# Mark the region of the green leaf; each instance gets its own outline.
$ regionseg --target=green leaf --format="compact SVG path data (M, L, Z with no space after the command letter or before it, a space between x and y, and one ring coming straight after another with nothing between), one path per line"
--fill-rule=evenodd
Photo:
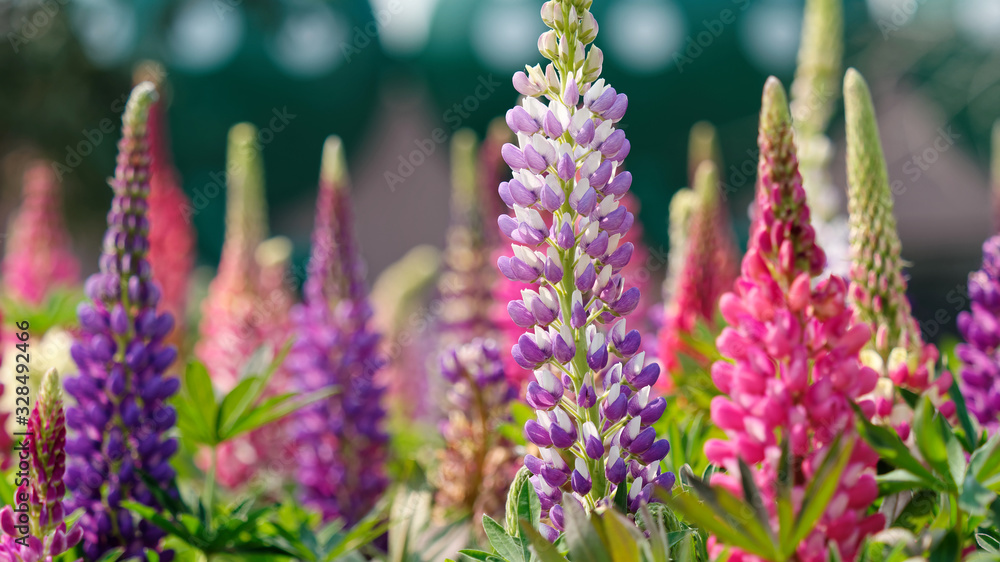
M520 520L520 532L529 540L533 554L542 562L568 562L567 559L558 552L556 547L546 539L534 528L530 526L530 522L526 520Z
M959 556L961 543L954 530L949 530L942 539L933 549L930 553L929 562L955 562L959 560Z
M990 438L985 444L974 451L970 458L968 472L975 475L980 482L984 482L994 476L1000 469L1000 432L990 437Z
M859 433L870 446L878 453L882 460L898 468L904 469L921 479L925 487L941 491L945 488L939 478L937 477L914 457L895 431L871 423L860 411L857 406L852 404L856 410L857 426Z
M462 549L457 552L464 555L470 558L484 562L489 559L493 554L488 552L477 550Z
M770 519L763 501L760 491L757 486L752 473L749 467L742 458L738 458L740 474L741 486L743 490L746 503L751 507L759 525L765 532L770 542L774 544L776 539L770 524Z
M693 478L691 482L691 487L699 496L704 501L713 506L721 513L726 514L731 522L735 522L746 536L751 537L756 544L767 553L761 557L772 559L777 555L779 545L775 544L773 533L769 523L762 523L756 515L747 515L756 513L756 508L744 502L724 488L718 487L712 487L700 480Z
M776 485L776 509L778 517L779 529L778 544L783 545L788 544L793 531L794 513L794 507L791 499L794 482L794 468L788 439L782 439L782 452L779 462Z
M789 542L782 544L782 551L785 556L791 556L801 541L809 535L824 512L833 496L840 481L840 477L849 459L855 444L853 438L844 443L839 435L831 444L825 457L806 488L795 525L795 529L790 538Z
M920 401L916 408L913 421L914 440L922 456L940 477L944 478L949 490L957 490L958 481L956 482L949 467L948 458L947 437L942 431L935 419L935 409L929 398L925 396Z
M493 549L505 559L510 562L528 562L527 550L526 545L523 549L514 538L508 535L503 527L489 516L484 514L482 519L483 527Z
M997 494L983 486L976 478L971 472L965 477L958 500L958 507L969 514L976 516L986 516L989 510L989 506L997 496Z
M535 529L539 527L541 516L541 511L540 502L533 486L529 483L522 487L518 496L518 519L528 520Z
M249 376L241 380L223 399L219 408L218 425L218 435L227 435L231 430L258 399L266 386L266 380L259 376Z
M107 552L95 562L114 562L118 561L125 551L124 547L117 547Z
M741 513L734 514L701 502L695 495L690 492L685 491L669 494L664 491L654 490L654 495L676 512L680 514L688 521L708 533L717 537L723 543L764 558L773 557L771 545L759 544L756 540L734 525L738 521L743 518ZM719 489L720 493L729 493L724 490Z
M574 562L612 562L612 558L601 539L600 534L581 506L576 501L568 501L563 505L565 530L564 531L564 538L568 551L569 558Z
M638 544L644 539L631 521L623 520L624 516L613 510L608 510L598 518L603 527L603 534L605 538L605 543L611 550L611 561L616 562L633 562L641 559Z
M1000 554L1000 540L993 536L980 532L975 534L975 538L978 545L984 550L993 554Z
M314 391L304 396L298 396L294 393L287 393L268 399L259 406L255 408L244 417L226 434L220 434L220 440L225 441L231 439L243 433L248 432L276 421L304 407L339 393L339 388L331 386L326 388Z
M960 389L959 385L953 382L949 389L949 395L956 408L956 415L963 430L961 437L962 444L966 451L972 453L976 446L979 441L979 436L974 428L974 425L968 412L964 397Z
M187 407L190 422L201 428L198 432L211 438L204 444L214 445L218 443L214 429L217 425L218 407L209 374L205 366L197 361L192 361L188 365L184 375L180 402L188 402Z
M903 469L895 469L885 474L877 475L876 480L879 485L879 490L880 496L888 496L899 492L918 489L923 489L924 483L922 479Z

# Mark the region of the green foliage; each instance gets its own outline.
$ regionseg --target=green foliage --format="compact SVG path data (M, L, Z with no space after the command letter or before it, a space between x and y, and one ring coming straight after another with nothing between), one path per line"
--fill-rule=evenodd
M268 383L285 358L290 348L289 342L272 361L265 349L258 350L250 359L237 385L228 394L217 399L209 374L204 365L196 361L189 363L185 372L180 392L176 396L173 402L178 414L178 427L186 440L203 445L215 446L245 433L272 423L306 406L334 395L340 390L335 387L329 387L304 395L290 392L267 398L262 397Z
M71 327L77 325L76 307L84 300L83 290L78 289L54 288L42 303L36 305L4 295L0 299L0 310L3 310L5 319L11 322L28 321L32 335L39 337L54 327Z
M682 472L682 481L688 487L673 495L660 491L658 497L688 521L717 538L720 542L768 560L782 562L795 559L796 549L815 527L834 494L841 475L854 447L854 440L843 442L838 436L830 446L830 453L826 455L806 487L800 509L795 514L792 503L793 459L789 452L787 441L783 442L783 448L778 479L774 484L777 491L777 533L771 526L769 513L749 467L740 460L740 476L744 496L740 498L723 488L709 485L706 479L697 478L689 469Z

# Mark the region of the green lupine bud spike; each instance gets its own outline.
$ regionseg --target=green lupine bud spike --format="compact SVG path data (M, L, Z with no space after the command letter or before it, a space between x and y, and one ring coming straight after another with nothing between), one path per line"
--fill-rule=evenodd
M239 255L241 263L250 263L257 246L268 236L267 209L265 194L263 164L255 126L249 123L241 123L232 127L229 133L227 159L227 180L228 198L226 228L226 241L231 240L239 245L240 249Z
M689 188L682 188L677 191L671 199L669 207L669 232L670 248L668 256L668 272L664 282L662 292L663 302L667 303L671 302L676 291L679 276L686 258L691 221L696 207L696 197L694 191Z
M65 450L66 432L60 379L56 369L51 368L44 375L37 401L28 421L28 431L31 435L28 444L30 461L29 466L29 480L37 496L31 505L31 519L32 531L37 536L47 536L62 522L60 502L65 494L65 488L62 478L66 462Z
M852 255L850 300L862 319L873 326L873 346L886 362L892 349L897 346L918 353L922 344L906 295L907 284L903 272L904 263L901 257L901 244L898 236L887 169L880 142L878 127L868 86L862 76L855 69L847 69L844 86L847 144L848 200L851 249Z
M795 78L791 90L791 111L794 117L796 130L800 135L809 136L824 133L832 115L837 94L843 48L843 18L841 0L806 0Z
M692 126L689 137L688 154L688 170L689 184L694 187L694 179L696 171L702 162L708 160L712 161L719 170L722 166L721 159L721 151L719 145L717 132L714 126L706 121L701 121Z
M453 223L457 222L471 226L477 226L468 222L478 223L476 174L477 142L475 133L470 129L460 129L453 134L451 144L451 173L452 185L451 208Z

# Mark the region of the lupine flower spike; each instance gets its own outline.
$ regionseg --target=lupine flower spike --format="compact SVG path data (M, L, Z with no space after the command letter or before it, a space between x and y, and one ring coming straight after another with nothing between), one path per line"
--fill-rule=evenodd
M326 521L341 518L348 526L356 523L370 510L387 485L384 467L388 437L384 431L383 390L374 379L383 362L377 353L378 335L369 327L372 314L363 280L363 267L355 245L345 162L339 138L329 137L325 145L308 277L304 286L304 303L293 308L292 317L297 339L287 360L288 367L299 389L308 392L336 385L340 393L302 411L292 425L296 428L297 476L304 502L318 509Z
M47 163L38 161L30 164L24 174L21 205L10 221L2 266L3 290L6 296L15 301L39 306L54 289L76 287L79 282L79 264L70 247L69 236L65 228L62 213L60 186L51 168Z
M956 346L956 354L961 361L961 388L969 409L992 436L1000 427L1000 235L994 235L983 244L983 257L982 268L969 276L968 289L971 302L971 312L962 311L958 317L958 328L966 343Z
M949 373L934 374L939 352L934 345L923 342L918 324L911 314L900 244L893 212L893 204L886 165L882 152L875 115L867 85L857 70L849 69L845 77L844 90L847 127L847 166L849 189L850 234L852 251L850 303L862 321L871 325L874 331L862 357L865 363L881 374L876 396L877 416L891 421L905 439L909 433L907 407L896 398L895 387L902 387L917 392L932 391L932 399L946 395L952 381ZM945 401L940 409L947 416L954 412L954 404ZM898 402L901 407L893 414L894 405Z
M44 376L39 394L27 423L27 432L31 437L27 440L29 473L15 493L14 506L27 506L27 512L15 512L11 505L5 506L0 513L0 525L5 535L0 542L0 559L16 562L27 562L51 560L80 542L84 532L78 524L68 529L63 517L67 514L62 502L67 490L63 481L66 465L66 428L60 380L56 369L50 369ZM16 540L26 534L27 539Z
M627 488L627 507L632 513L651 498L653 486L672 487L674 474L660 472L660 462L670 449L666 439L657 440L653 426L666 408L664 398L651 398L650 391L659 374L659 366L645 361L639 331L626 329L624 317L635 310L640 296L637 288L628 288L621 272L632 256L633 244L620 242L635 218L619 201L630 188L631 174L618 170L630 147L623 131L614 128L626 111L628 99L600 79L603 55L598 47L585 48L597 35L597 25L586 1L550 0L542 7L542 19L551 30L539 36L539 51L553 63L514 74L513 85L525 98L508 113L508 122L517 134L517 145L505 144L501 153L514 172L511 181L500 183L499 194L514 213L498 217L501 231L513 241L513 256L498 259L498 268L509 279L539 286L509 303L509 315L525 329L511 353L520 366L534 371L536 380L528 385L526 399L537 415L525 425L526 438L540 448L540 458L530 454L524 459L549 524L544 533L554 540L563 526L564 504L575 501L589 511L609 505L620 485Z
M697 342L693 341L698 325L704 326L711 332L716 330L719 298L731 289L736 276L736 267L731 236L727 236L728 225L723 216L726 211L722 204L716 165L712 160L704 160L698 168L694 182L694 206L687 227L689 233L680 271L676 272L675 286L671 299L667 304L660 334L660 357L669 373L678 377L682 375L681 355L686 356L707 369L712 359L697 349ZM663 377L661 388L669 388L670 377ZM696 381L683 381L682 387L692 386Z
M176 422L176 412L167 402L179 387L179 380L164 375L178 355L175 348L163 342L174 326L171 313L157 311L161 292L154 282L148 258L148 205L150 161L147 127L149 111L157 96L153 85L145 81L134 88L125 109L115 177L110 181L114 194L98 272L89 278L84 287L89 301L80 305L78 313L82 334L70 351L79 369L79 376L66 380L66 390L77 402L67 413L67 424L75 435L66 448L71 460L66 472L66 485L73 495L73 508L82 508L83 549L87 559L94 560L115 547L125 547L124 558L137 557L145 561L144 549L160 550L163 531L146 521L141 521L121 505L122 500L132 500L156 508L156 500L139 475L142 471L165 490L175 475L169 459L178 449L177 439L164 437ZM173 551L162 551L160 560L172 560Z
M971 302L971 311L962 311L958 317L958 329L966 343L957 345L955 351L961 362L960 387L969 409L991 436L1000 430L1000 235L995 235L984 241L982 267L969 275L968 292ZM993 127L991 169L994 211L1000 210L1000 120ZM996 213L997 225L1000 231L1000 213Z
M509 420L509 403L516 397L516 389L509 384L504 374L501 351L493 340L475 338L468 343L448 350L441 356L441 369L444 379L450 384L448 417L443 426L442 433L446 443L436 477L438 490L436 505L446 508L460 510L478 520L484 513L495 517L503 510L507 489L517 470L520 460L513 452L513 444L499 433L500 426Z
M773 525L777 525L776 486L782 448L787 442L794 466L801 468L801 478L795 478L792 496L795 509L800 509L802 495L822 459L829 454L835 437L857 436L851 403L874 388L878 375L859 361L859 352L869 338L869 326L853 321L853 313L845 304L847 284L839 276L830 276L812 287L812 280L824 270L825 253L816 245L805 194L799 175L785 93L779 81L772 76L765 85L758 140L760 151L756 203L759 213L734 291L723 296L719 306L728 325L717 340L719 352L726 358L712 365L712 378L723 395L712 399L711 420L726 433L727 440L711 439L704 445L708 461L727 470L713 476L712 482L742 496L738 460L750 466ZM825 562L830 548L837 548L842 560L852 560L864 537L884 526L883 515L865 515L878 492L874 476L877 455L862 442L856 443L834 496L811 534L798 546L796 559L805 562ZM709 543L712 553L719 554L726 537L713 537ZM736 561L757 559L738 551L729 558ZM874 408L869 401L859 404L869 415Z
M206 366L217 388L225 392L236 386L243 364L263 342L261 322L257 316L259 268L255 260L256 249L266 235L266 205L264 195L263 167L258 145L256 127L245 122L230 129L227 159L227 200L226 235L217 274L210 285L208 295L202 304L201 336L194 353Z
M492 302L491 289L497 274L489 260L489 250L484 233L481 210L483 195L478 188L476 173L476 143L474 131L463 129L454 134L451 147L452 175L451 222L448 230L444 255L445 270L439 280L438 287L442 302L441 319L442 341L446 347L468 342L477 337L488 337L493 331L490 313Z
M168 338L169 342L182 349L185 317L187 309L189 281L194 264L195 248L195 233L192 223L192 205L183 190L179 175L173 164L166 110L167 102L163 93L166 85L164 68L156 63L148 62L141 65L136 72L136 83L148 79L155 84L161 96L151 109L148 123L150 151L152 157L149 202L150 241L149 258L154 277L162 291L161 305L163 310L171 313L175 319L175 329Z

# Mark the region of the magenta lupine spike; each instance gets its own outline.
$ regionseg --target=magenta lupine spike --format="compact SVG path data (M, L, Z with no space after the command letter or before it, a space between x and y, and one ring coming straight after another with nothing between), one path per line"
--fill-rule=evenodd
M384 467L388 437L383 429L385 413L381 403L384 390L376 381L375 377L383 362L377 351L379 336L369 327L372 314L363 282L363 269L354 240L346 167L339 137L329 137L324 147L323 162L308 277L304 289L304 303L293 308L292 315L296 339L286 363L297 386L305 393L335 385L341 392L300 412L292 425L295 429L297 476L303 501L321 512L324 520L342 519L347 525L353 525L370 510L388 485Z
M700 356L685 340L694 336L696 326L701 323L713 329L716 323L719 297L730 290L737 275L734 247L718 182L717 168L713 160L704 160L695 173L691 218L686 228L686 246L679 271L670 273L675 277L670 299L665 308L662 328L659 333L659 357L670 375L680 374L681 366L678 353L701 361L706 368L710 361ZM657 386L666 391L672 388L673 378L664 376Z
M708 461L727 470L713 475L712 482L742 496L738 458L750 466L776 529L776 484L783 442L788 443L794 466L801 467L802 477L795 479L792 497L798 510L806 486L838 434L843 439L856 434L852 403L857 403L869 416L875 411L873 402L857 400L874 388L878 375L859 361L859 353L871 334L868 325L854 322L852 310L846 306L846 282L834 275L811 287L812 280L824 270L824 253L816 246L798 170L786 97L780 82L772 76L765 85L759 135L760 154L757 191L758 217L734 292L723 295L719 306L728 325L717 340L718 350L727 360L714 363L712 377L722 395L712 399L711 420L726 433L726 440L712 439L704 445ZM830 548L837 548L842 560L853 560L865 536L884 527L883 514L867 515L868 508L878 494L875 478L876 454L860 439L855 445L835 494L815 527L797 549L797 561L826 562ZM709 551L718 555L727 537L711 537ZM729 559L747 562L756 558L736 550Z
M227 392L236 385L242 368L249 357L264 343L259 316L259 269L254 258L256 249L266 235L266 205L264 197L263 169L255 127L247 122L235 126L230 130L227 158L227 201L226 234L217 274L210 284L208 295L202 303L202 319L199 340L194 353L206 366L216 387Z
M982 268L969 276L968 289L971 302L971 312L963 311L958 315L958 327L966 343L956 346L956 354L961 361L961 388L969 410L992 436L1000 427L1000 235L994 235L983 244L983 255Z
M620 166L631 148L623 130L614 129L626 111L628 99L600 79L603 55L599 47L584 48L597 36L597 24L586 1L551 0L542 5L542 21L552 29L539 36L539 52L553 62L544 69L536 65L514 75L512 84L525 98L507 114L507 123L517 135L517 144L505 144L500 152L513 171L512 179L499 185L500 196L514 214L498 217L500 231L512 241L513 256L501 256L496 264L506 278L532 286L507 305L512 320L524 330L510 352L517 363L536 377L526 389L526 401L537 413L524 427L528 440L540 448L540 458L529 454L524 460L549 525L542 529L553 540L563 526L564 502L576 502L591 511L610 504L618 489L624 486L627 510L634 512L651 499L654 486L673 487L674 474L660 472L660 462L670 450L666 439L657 439L652 424L660 418L666 405L664 398L651 398L650 391L659 374L658 364L646 362L638 330L627 330L624 318L637 308L641 291L627 286L622 271L633 257L634 245L623 240L636 219L620 202L628 191L633 177Z
M0 542L0 559L21 562L52 559L79 543L83 535L82 528L77 524L68 529L64 517L66 513L62 503L67 490L63 480L66 466L66 428L60 380L56 369L50 369L44 376L39 395L27 422L27 433L31 436L27 441L29 469L29 477L23 480L15 493L14 505L27 504L27 513L15 512L9 504L0 513L0 527L5 535ZM26 534L30 536L26 544L17 542L17 538Z
M74 497L72 508L82 508L83 549L87 559L96 560L114 547L125 547L124 557L146 560L144 549L161 550L162 530L147 521L141 520L120 504L127 499L159 509L157 501L139 475L142 471L165 490L175 475L169 461L178 448L177 439L165 437L176 423L176 411L167 402L179 387L179 380L165 375L178 354L175 348L163 341L174 326L171 314L157 311L160 292L153 279L147 255L149 172L150 160L146 125L149 109L157 97L154 86L145 81L134 88L125 109L115 177L110 182L114 192L98 273L90 277L84 287L89 300L78 307L81 334L70 350L80 375L65 381L66 391L77 403L67 411L66 420L75 437L66 444L70 461L64 481ZM173 551L160 553L160 561L173 559Z
M517 390L506 379L500 350L494 340L475 338L468 343L454 347L444 352L441 357L441 372L449 385L447 417L441 431L447 445L441 454L440 463L435 479L438 490L436 502L438 506L471 514L474 520L480 520L484 513L495 517L502 512L508 487L519 467L521 461L514 453L513 445L499 430L510 418L509 404L517 396Z
M38 305L55 289L76 287L80 281L80 270L78 261L70 248L70 239L63 222L60 186L50 166L43 162L34 162L29 165L24 174L21 205L12 218L9 224L2 267L4 294L16 301Z
M169 342L181 349L186 328L184 321L187 313L188 291L189 280L194 266L196 237L191 218L191 202L184 193L178 172L174 166L167 120L166 101L162 93L165 72L162 67L154 63L146 63L136 73L139 78L150 77L161 93L160 99L151 107L148 124L150 153L152 158L150 169L149 220L149 259L155 279L162 291L161 308L174 316L176 325L169 338Z

